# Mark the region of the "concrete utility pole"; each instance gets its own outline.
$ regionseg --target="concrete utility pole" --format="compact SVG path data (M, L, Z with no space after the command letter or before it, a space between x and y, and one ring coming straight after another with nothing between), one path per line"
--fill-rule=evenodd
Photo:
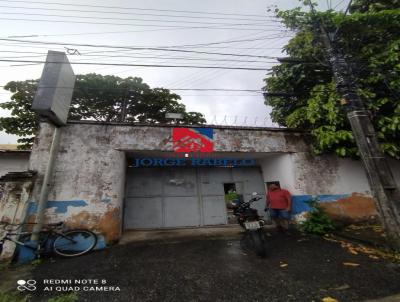
M350 123L354 137L356 142L365 167L371 189L380 215L381 220L386 232L388 241L394 249L400 250L400 191L395 182L387 161L382 152L378 143L378 139L368 112L362 100L356 92L353 84L351 72L348 64L343 53L337 48L329 35L321 24L319 24L319 29L322 35L322 39L331 65L336 82L337 91L343 97L344 105L347 111L347 117ZM312 12L316 15L312 4L310 3Z

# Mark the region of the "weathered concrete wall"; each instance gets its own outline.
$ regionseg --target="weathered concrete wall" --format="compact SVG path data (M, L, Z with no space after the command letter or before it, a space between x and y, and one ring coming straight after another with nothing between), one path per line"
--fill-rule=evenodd
M377 212L363 164L360 160L342 159L333 155L313 156L309 153L295 153L291 155L293 160L294 166L296 186L295 193L300 195L298 202L298 211L301 211L308 207L300 207L300 200L305 201L303 194L318 196L323 203L323 207L332 218L347 221L358 221L367 220L377 216ZM390 165L397 184L400 180L399 169L400 171L400 161L390 160Z
M73 137L94 142L99 145L107 145L115 149L131 151L173 151L171 135L172 133L172 127L158 126L107 125L103 124L79 123L72 123L67 125L63 130L66 137L73 136ZM308 151L308 147L307 143L304 139L304 134L300 132L291 132L283 130L263 130L259 128L240 129L218 128L214 128L214 152L304 152Z
M111 242L119 238L121 230L121 220L125 178L125 153L117 150L111 144L111 134L75 128L74 130L64 127L61 133L61 141L52 180L50 187L48 207L46 211L46 222L64 221L72 228L90 228L105 236L106 242ZM35 184L29 220L33 220L36 212L36 204L48 158L49 148L51 142L53 127L46 123L42 123L39 134L36 139L32 153L29 169L38 170L38 179Z
M332 155L315 156L308 152L297 152L289 154L282 154L267 156L260 161L262 167L265 182L272 181L280 181L282 187L287 189L293 194L294 206L294 215L310 209L305 202L314 197L318 198L323 204L323 207L330 216L335 219L349 221L357 221L366 220L377 216L377 212L362 162L358 160L342 159ZM390 166L397 182L400 180L400 161L390 160Z
M61 129L61 141L50 189L48 207L46 211L47 222L65 221L71 227L87 227L104 235L107 242L118 240L121 232L126 166L125 153L145 151L173 151L173 146L171 141L172 127L105 124L86 123L70 123ZM346 205L359 202L361 193L366 198L371 200L365 174L360 163L348 160L341 160L334 156L315 156L310 153L307 136L302 133L283 130L243 129L225 127L215 127L214 132L214 149L217 154L234 153L252 156L258 154L257 160L262 168L265 181L278 180L296 196L295 211L300 212L305 209L304 201L310 199L312 195L318 195L321 201L344 203L339 201L346 197ZM31 154L30 169L37 170L38 174L29 210L29 220L35 219L36 204L47 161L53 130L50 124L42 123ZM354 199L352 193L358 194Z
M8 173L9 172L17 172L26 171L28 167L29 161L29 152L7 151L1 151L0 149L0 177Z
M171 141L172 127L113 125L86 123L71 123L61 129L61 141L52 180L50 187L48 207L46 211L46 222L65 221L71 228L80 227L90 228L104 235L107 242L117 240L120 235L126 169L125 151L173 151L173 146ZM266 131L261 129L219 129L214 129L214 148L216 152L290 152L307 150L307 145L300 133L277 130ZM38 174L28 218L31 222L35 219L36 205L46 165L53 132L53 126L47 123L42 123L31 154L30 169L37 170Z
M24 220L33 185L33 180L30 174L28 177L10 177L6 179L0 177L0 221L15 224L23 222ZM15 249L15 243L6 240L3 252L1 255L1 259L6 259L12 257ZM0 237L4 236L1 232L5 229L0 229Z

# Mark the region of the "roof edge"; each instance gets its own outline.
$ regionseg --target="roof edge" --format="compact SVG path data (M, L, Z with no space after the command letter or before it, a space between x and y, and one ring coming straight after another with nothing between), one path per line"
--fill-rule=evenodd
M217 129L226 129L249 130L273 131L284 132L290 132L307 133L310 131L296 129L292 128L264 127L250 126L238 126L216 125L205 124L197 125L187 125L179 124L181 125L167 124L153 124L139 123L117 122L105 122L101 121L79 120L68 120L66 124L78 124L101 125L123 126L136 127L154 127L177 128L181 128L185 127L196 128L202 128L207 127Z

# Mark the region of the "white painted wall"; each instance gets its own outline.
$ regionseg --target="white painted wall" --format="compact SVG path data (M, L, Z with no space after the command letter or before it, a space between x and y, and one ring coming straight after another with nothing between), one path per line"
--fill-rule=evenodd
M289 190L293 195L317 195L321 194L328 195L359 193L363 193L371 196L371 192L366 173L361 160L343 159L333 155L325 155L315 156L308 153L300 152L295 153L277 154L267 155L258 161L262 169L264 182L275 181L279 181L282 187ZM400 186L400 161L396 160L390 159L389 164L396 182Z
M344 194L356 192L359 193L363 193L367 195L372 195L367 176L363 164L361 160L339 159L337 163L338 169L336 177L333 184L327 189L329 190L328 194ZM391 159L389 159L388 162L395 180L398 185L400 185L400 161Z
M0 177L10 172L20 172L25 171L28 169L29 159L29 153L9 152L0 152Z
M292 159L292 154L285 154L275 154L267 155L263 158L258 161L263 173L264 183L274 181L279 181L282 188L289 190L293 194L298 194L295 184L295 176L293 164Z
M362 162L358 160L344 159L339 159L338 163L338 167L337 176L333 184L330 189L330 194L345 194L355 192L364 193L371 196L371 193L367 177Z

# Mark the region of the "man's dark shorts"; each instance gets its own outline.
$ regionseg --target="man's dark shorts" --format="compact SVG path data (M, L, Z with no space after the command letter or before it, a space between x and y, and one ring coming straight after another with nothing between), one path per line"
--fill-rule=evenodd
M271 218L282 218L290 220L290 212L287 211L282 209L270 209L270 214Z

